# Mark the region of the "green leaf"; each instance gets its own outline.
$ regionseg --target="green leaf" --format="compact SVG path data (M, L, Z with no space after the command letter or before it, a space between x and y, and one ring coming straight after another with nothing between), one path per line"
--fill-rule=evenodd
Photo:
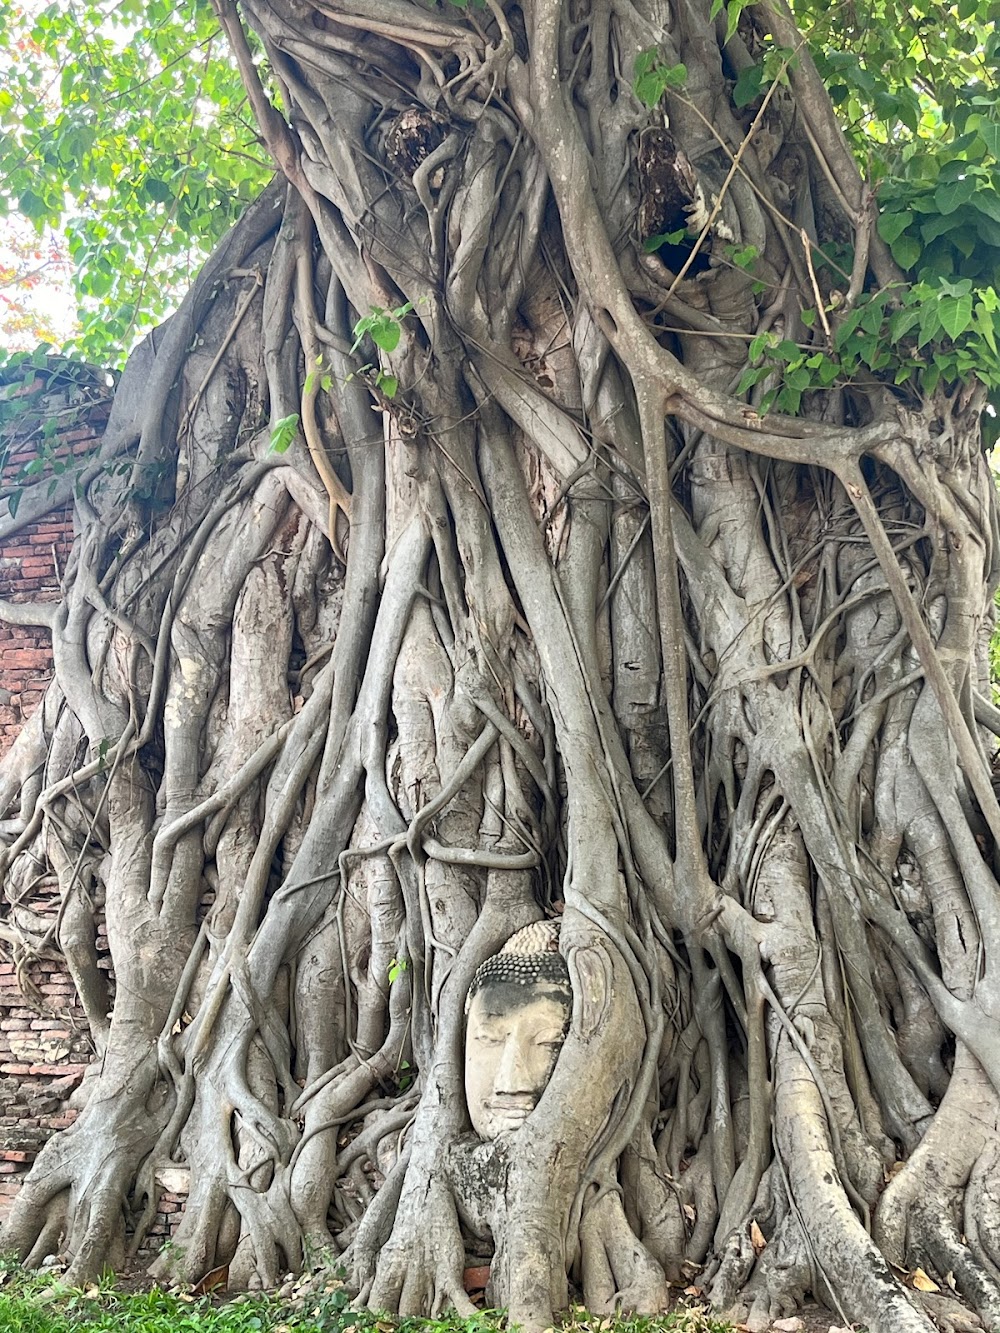
M728 43L736 33L741 15L750 0L729 0L727 8L727 24L725 42Z
M919 332L917 345L918 349L922 348L936 336L941 326L939 311L939 302L935 299L931 299L924 302L920 309Z
M653 253L665 244L676 245L687 238L687 231L685 227L675 231L660 234L647 238L643 243L642 248L645 253Z
M821 386L828 387L836 381L841 373L842 369L838 362L828 357L824 356L817 370L817 378Z
M972 292L973 286L971 279L963 278L956 281L941 279L938 284L938 290L941 295L957 297L964 296Z
M977 127L977 132L991 155L1000 162L1000 123L983 119Z
M634 60L633 71L634 77L637 79L646 74L652 69L658 59L658 52L656 47L650 47L638 53Z
M967 294L959 297L946 297L941 300L938 307L938 315L941 326L952 340L957 339L969 326L972 320L973 310L973 301L971 295Z
M919 228L921 237L926 246L939 237L952 231L956 225L956 221L952 216L936 215L931 215L928 220L922 223Z
M395 397L398 391L398 380L396 376L390 374L380 373L377 379L378 386L387 398L391 400Z
M857 330L863 313L861 309L855 309L846 316L843 321L836 328L833 339L835 348L839 352L843 351Z
M749 359L753 362L757 361L764 353L765 349L771 348L776 345L778 340L775 334L769 331L755 336L751 341L749 347Z
M914 214L908 210L898 213L881 213L878 219L878 233L886 243L891 244L900 236L913 221Z
M738 395L742 395L773 372L773 366L766 362L760 365L747 367L742 375L736 391Z
M918 305L911 305L895 313L890 322L890 339L895 344L919 323L922 311Z
M903 233L890 245L891 253L897 264L904 270L909 270L917 263L922 251L922 247L919 241L911 235Z
M995 221L1000 222L1000 193L994 187L977 189L970 201L974 208Z
M746 67L740 73L733 91L733 100L736 108L742 108L754 102L759 95L764 73L763 64Z
M797 414L801 406L802 390L785 385L778 393L774 401L779 410L789 415Z
M687 79L687 67L682 63L669 67L656 63L634 80L633 88L638 98L650 109L656 108L667 88L680 88Z
M984 303L980 301L976 306L975 313L975 323L977 328L994 355L998 355L998 349L996 337L997 329L997 323L992 315L987 309Z
M164 203L173 198L173 191L167 183L154 177L147 177L143 184L143 188L148 196L156 202Z
M757 246L749 244L732 252L730 257L733 264L737 267L745 271L752 269L759 255Z
M688 72L686 65L682 62L670 67L664 69L663 73L665 88L678 88L683 87L687 80Z
M663 87L655 71L650 71L635 79L633 87L636 95L647 108L652 109L656 107L663 93Z
M401 326L394 320L388 318L374 326L370 330L372 339L379 348L388 354L392 353L398 345L401 337Z
M934 193L934 205L943 215L949 215L953 213L962 205L970 201L974 195L977 187L976 180L968 175L953 182L940 185Z
M282 455L287 452L297 435L300 419L298 413L289 415L278 420L273 427L271 433L269 451L276 454Z
M28 218L34 220L39 220L47 216L49 210L44 199L30 189L26 189L20 196L18 203L19 210Z

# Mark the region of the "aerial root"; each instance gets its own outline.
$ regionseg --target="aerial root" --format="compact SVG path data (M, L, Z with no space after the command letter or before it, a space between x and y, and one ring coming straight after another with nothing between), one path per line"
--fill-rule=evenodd
M984 1328L1000 1331L1000 1284L971 1248L956 1219L960 1212L961 1198L956 1192L949 1197L939 1188L931 1188L925 1198L910 1204L907 1231L906 1263L909 1267L929 1269L941 1284L953 1285L954 1289L977 1313Z
M978 1065L963 1046L958 1046L950 1085L929 1129L903 1168L893 1177L881 1198L874 1219L874 1238L887 1259L901 1272L924 1268L943 1286L950 1285L975 1310L986 1328L1000 1330L1000 1274L995 1257L997 1204L996 1159L996 1097Z
M48 1258L59 1253L64 1236L67 1222L69 1198L69 1189L62 1191L45 1207L37 1237L25 1259L25 1263L28 1268L38 1268Z
M451 1305L462 1316L474 1314L477 1310L463 1289L465 1251L454 1200L448 1187L438 1180L425 1183L419 1207L412 1193L402 1203L389 1238L381 1249L369 1291L359 1291L358 1303L405 1317L430 1313L433 1318Z
M914 1299L931 1317L942 1333L973 1333L993 1326L984 1323L978 1314L960 1303L958 1299L938 1293L926 1292L914 1292Z
M807 1240L780 1184L775 1188L775 1171L770 1167L763 1175L749 1218L729 1235L709 1287L712 1306L736 1323L744 1324L755 1333L769 1327L773 1320L791 1315L803 1305L807 1291L822 1299L828 1293L815 1290L820 1283ZM759 1249L763 1235L768 1238L764 1250Z
M613 1313L617 1309L639 1314L652 1314L665 1308L669 1299L668 1287L662 1268L636 1236L626 1218L621 1197L617 1190L604 1193L586 1212L580 1226L581 1261L584 1301L588 1308L596 1313Z
M186 1207L173 1245L164 1248L147 1270L150 1276L157 1280L177 1282L194 1282L221 1262L229 1262L235 1249L235 1240L228 1247L221 1239L227 1212L227 1192L221 1175L207 1174L200 1179L192 1179Z
M964 1229L971 1249L986 1271L1000 1284L1000 1147L992 1140L986 1146L974 1166L965 1195L964 1218Z

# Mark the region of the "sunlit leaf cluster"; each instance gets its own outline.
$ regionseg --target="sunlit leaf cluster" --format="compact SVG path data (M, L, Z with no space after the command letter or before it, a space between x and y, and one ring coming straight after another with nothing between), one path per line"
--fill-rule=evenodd
M995 401L1000 392L1000 296L993 286L975 287L968 277L955 280L939 277L862 294L854 308L837 319L834 307L828 312L836 319L826 348L784 339L773 333L760 334L750 345L750 363L739 384L739 393L763 386L757 403L761 414L773 409L792 414L798 413L807 392L879 379L922 395L930 395L942 384L947 386L976 377L991 391ZM987 416L983 431L990 443L996 434L996 417ZM816 324L816 310L804 311L810 326Z
M992 409L983 421L987 443L997 436L1000 412L1000 111L996 83L1000 38L997 5L964 0L955 5L864 0L831 7L801 0L793 8L808 42L808 53L777 48L763 31L746 27L742 0L714 0L712 15L725 16L727 39L739 29L757 59L733 78L732 100L750 121L761 113L770 86L799 68L802 57L814 59L875 195L878 231L905 279L877 291L870 286L845 309L842 304L855 257L852 247L829 242L813 249L811 260L822 273L823 310L805 310L804 323L827 332L825 345L814 335L803 344L771 333L755 338L738 393L751 392L759 411L799 412L807 393L875 378L922 395L976 377L989 389ZM638 99L653 107L670 91L683 100L683 79L658 62L654 47L635 62L633 88ZM650 237L643 246L649 252L684 238L681 232ZM753 259L732 254L729 262L753 272Z
M58 1L45 7L0 0L0 47L4 52L5 76L0 86L0 216L20 212L42 233L47 229L64 239L73 264L75 294L80 305L81 331L72 351L100 364L117 364L138 333L156 322L170 309L207 252L271 174L214 14L208 4L170 5L164 0L93 0L70 7Z

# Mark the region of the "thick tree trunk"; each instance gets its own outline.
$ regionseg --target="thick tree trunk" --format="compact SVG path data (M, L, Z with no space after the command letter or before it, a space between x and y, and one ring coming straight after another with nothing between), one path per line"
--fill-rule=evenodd
M964 389L920 403L878 383L807 394L801 419L763 415L736 391L752 336L767 330L822 351L827 333L802 311L846 308L812 253L829 240L857 242L862 284L898 278L872 227L862 182L782 0L754 5L729 43L705 0L420 6L413 0L245 0L243 18L263 40L283 116L266 101L235 8L218 0L262 133L283 174L226 239L167 328L132 356L100 456L77 487L78 537L53 627L56 673L44 728L4 760L0 788L19 821L2 856L9 902L40 860L57 876L66 903L61 936L100 1054L79 1121L49 1141L15 1203L0 1244L32 1262L64 1249L78 1281L142 1243L163 1164L188 1163L193 1187L176 1243L153 1270L192 1280L225 1263L233 1285L257 1286L316 1262L347 1265L363 1302L404 1313L470 1308L462 1268L491 1261L490 1298L527 1329L543 1328L576 1291L595 1309L662 1307L668 1285L699 1273L714 1302L759 1328L810 1293L879 1333L931 1329L923 1297L899 1280L919 1266L948 1278L989 1327L1000 1328L998 814L987 762L997 724L983 659L997 573L995 493L978 444L979 393ZM465 998L476 967L523 925L557 914L575 998L570 1030L542 1099L516 1138L481 1144L470 1131L461 1078ZM785 84L741 111L730 89L767 39L798 52ZM688 75L653 113L632 92L634 60L649 47ZM104 899L116 984L110 1023L93 961L94 901ZM688 242L646 255L645 238L688 228ZM44 480L3 530L44 508ZM276 425L295 417L289 451L271 448ZM51 757L39 792L30 746Z

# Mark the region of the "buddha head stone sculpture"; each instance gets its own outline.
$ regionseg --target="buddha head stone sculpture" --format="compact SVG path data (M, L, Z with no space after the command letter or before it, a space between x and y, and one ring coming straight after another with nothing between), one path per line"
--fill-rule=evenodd
M567 965L558 951L559 923L547 921L532 924L513 935L499 953L485 960L475 973L466 1002L465 1089L472 1126L481 1139L492 1140L519 1130L538 1102L552 1072L567 1031L572 1011L572 993Z

